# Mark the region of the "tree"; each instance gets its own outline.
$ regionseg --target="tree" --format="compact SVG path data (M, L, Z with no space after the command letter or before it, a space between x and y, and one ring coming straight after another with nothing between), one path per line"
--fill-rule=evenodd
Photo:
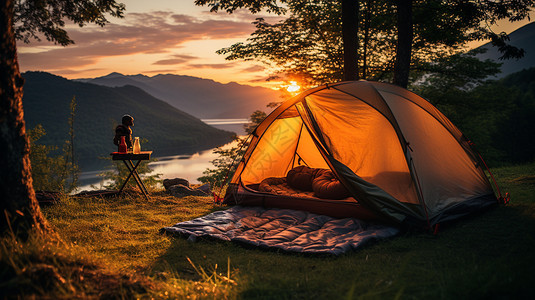
M359 66L358 47L359 43L358 36L359 18L358 20L359 12L359 0L342 0L342 29L343 43L344 65L343 73L345 81L355 80L359 80L359 75L358 64Z
M406 88L408 84L411 56L413 37L412 5L412 0L396 0L397 16L397 37L396 56L394 68L393 84Z
M24 81L19 71L17 56L16 43L17 38L27 42L33 38L39 38L39 34L44 35L47 40L63 45L73 44L64 28L66 19L82 26L88 23L94 23L103 26L108 22L104 14L108 13L115 17L122 17L125 8L123 4L117 3L113 0L84 0L76 1L64 0L50 1L28 0L24 1L4 0L0 8L0 171L0 231L12 230L14 234L22 238L26 238L31 228L46 231L50 230L41 213L36 199L31 177L31 170L29 156L30 149L25 127L22 103L23 87Z

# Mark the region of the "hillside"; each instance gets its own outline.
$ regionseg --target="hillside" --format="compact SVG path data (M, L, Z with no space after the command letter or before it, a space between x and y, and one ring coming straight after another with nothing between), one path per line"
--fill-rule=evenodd
M516 72L498 80L490 80L469 90L462 87L457 89L444 89L438 92L432 89L423 89L418 91L420 95L433 101L437 108L441 111L462 131L465 136L475 143L476 147L490 166L499 166L531 162L535 161L535 127L533 123L535 116L535 67Z
M242 85L235 83L222 84L211 80L179 75L161 74L150 77L143 75L125 75L117 73L112 73L105 76L92 79L78 79L78 81L87 82L112 87L118 87L128 85L135 86L183 111L202 119L235 118L247 118L256 110L267 110L266 105L271 102L281 101L279 92L265 88Z
M535 66L509 75L497 82L497 88L509 92L507 96L513 103L508 119L502 116L501 122L498 127L500 132L494 139L497 148L508 155L514 163L530 162L535 160L535 127L532 122L535 118Z
M88 83L76 82L44 72L27 72L22 75L26 80L24 87L24 95L23 102L27 127L32 128L41 123L48 134L39 141L45 144L61 146L68 137L69 104L72 98L76 97L75 136L75 151L81 166L86 171L99 165L99 157L108 157L110 152L115 150L112 140L115 126L119 123L122 115L128 113L135 117L134 136L148 139L148 143L142 144L142 148L154 150L153 156L161 156L196 152L214 147L230 141L231 133L214 128L194 117L185 113L133 86L128 86L113 88Z
M502 78L508 75L528 68L535 67L535 21L520 28L509 34L510 41L508 43L514 46L525 50L525 56L520 59L499 60L500 54L497 48L492 46L488 43L478 48L482 48L487 49L488 52L477 55L478 58L482 60L489 59L502 64L501 70L502 72L495 77Z

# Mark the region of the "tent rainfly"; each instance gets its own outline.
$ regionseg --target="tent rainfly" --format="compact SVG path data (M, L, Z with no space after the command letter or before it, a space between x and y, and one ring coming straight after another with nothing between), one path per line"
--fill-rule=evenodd
M483 163L467 138L438 109L421 97L405 89L389 84L365 81L352 81L325 85L311 89L281 104L253 132L248 147L231 180L223 201L227 204L252 205L296 209L340 218L354 217L366 220L379 220L402 224L430 226L464 216L497 203L497 199L482 167Z

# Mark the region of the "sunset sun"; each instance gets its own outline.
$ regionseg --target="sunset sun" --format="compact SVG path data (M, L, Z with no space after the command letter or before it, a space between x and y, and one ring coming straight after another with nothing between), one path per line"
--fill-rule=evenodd
M293 93L298 92L301 88L297 83L296 81L290 81L290 85L286 86L286 90L291 93Z

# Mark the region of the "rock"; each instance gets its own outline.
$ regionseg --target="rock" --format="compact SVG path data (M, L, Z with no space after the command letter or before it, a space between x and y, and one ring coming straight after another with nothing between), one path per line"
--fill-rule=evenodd
M44 205L49 205L57 203L60 199L61 198L61 194L60 192L48 191L36 191L35 194L39 204L43 206Z
M179 198L187 196L206 196L207 194L201 190L196 189L192 189L188 186L182 185L183 184L178 184L169 187L168 192L172 195Z
M75 196L82 197L100 197L104 198L107 197L111 197L119 195L119 191L117 190L92 190L90 191L84 190L76 194L75 195Z
M176 178L172 179L165 179L163 180L163 184L166 190L169 190L170 187L176 185L182 185L188 187L189 187L189 181L185 179L181 178Z
M198 187L197 189L202 191L208 194L211 192L211 187L209 183L205 183L207 184L204 184Z
M197 240L197 236L193 234L192 234L188 237L187 241L193 243L195 243Z

